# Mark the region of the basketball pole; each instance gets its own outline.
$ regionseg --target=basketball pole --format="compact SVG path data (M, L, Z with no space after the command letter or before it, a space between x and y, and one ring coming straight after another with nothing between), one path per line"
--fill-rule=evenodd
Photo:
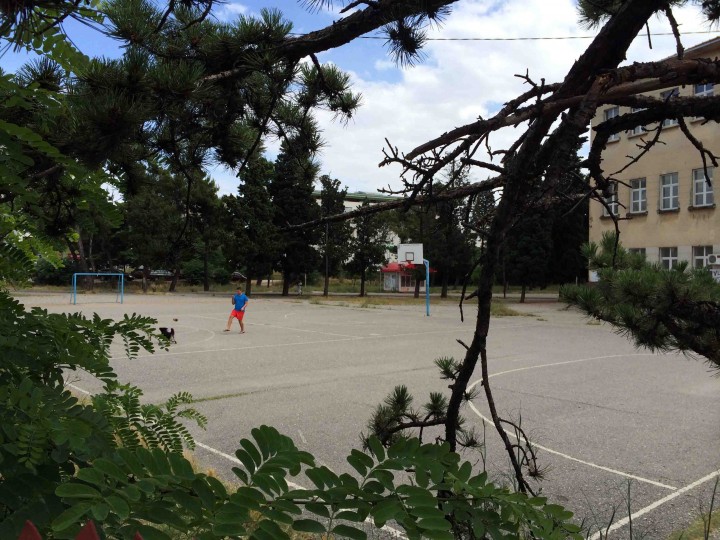
M425 267L426 280L426 316L430 317L430 282L429 284L430 274L429 270L431 265L427 259L422 259Z

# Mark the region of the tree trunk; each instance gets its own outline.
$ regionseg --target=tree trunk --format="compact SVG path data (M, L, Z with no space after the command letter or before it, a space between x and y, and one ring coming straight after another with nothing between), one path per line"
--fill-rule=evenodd
M248 275L247 277L246 275L245 285L246 289L245 293L249 296L251 294L252 290L252 278ZM248 273L249 275L249 270Z
M525 303L526 291L526 286L523 282L521 290L520 303Z
M282 296L284 297L289 295L290 279L290 275L284 273L283 276L283 283Z
M329 275L326 273L324 280L323 296L328 298L329 292Z
M93 235L90 235L89 242L88 254L89 266L92 272L98 272L96 264L94 260L93 245Z
M445 272L443 276L442 283L441 294L441 298L447 298L448 294L448 284L449 280L447 272Z
M257 279L256 284L257 286L261 286L262 285L263 277L261 276L260 275ZM268 281L268 285L269 287L269 283ZM248 278L249 280L249 277Z
M149 267L147 265L143 265L142 286L143 293L147 293L149 285L150 273Z
M359 296L364 298L365 294L365 287L366 271L364 267L361 272L360 279L360 292Z
M78 232L77 249L78 261L81 272L90 272L84 248L84 244L79 229Z
M416 278L415 281L414 298L419 298L419 296L420 284L421 280Z
M203 255L203 290L206 292L210 290L209 265L209 246L206 241L204 248Z
M77 244L77 252L75 253L71 246L70 250L71 254L75 256L79 266L80 272L87 273L90 271L85 253L81 232L78 227L77 231L78 237ZM84 276L81 280L83 287L87 290L92 290L94 283L94 277L90 276ZM69 246L72 245L69 240L66 240Z
M175 268L173 274L173 275L170 286L168 292L175 292L178 281L179 280L180 270L179 268Z

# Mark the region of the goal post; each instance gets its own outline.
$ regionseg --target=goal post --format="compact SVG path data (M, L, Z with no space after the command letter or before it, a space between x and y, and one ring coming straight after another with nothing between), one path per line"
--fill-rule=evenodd
M109 277L117 281L117 286L112 288L115 295L115 302L124 303L124 279L125 275L122 273L82 272L80 273L74 273L72 277L71 303L75 305L77 301L78 277Z

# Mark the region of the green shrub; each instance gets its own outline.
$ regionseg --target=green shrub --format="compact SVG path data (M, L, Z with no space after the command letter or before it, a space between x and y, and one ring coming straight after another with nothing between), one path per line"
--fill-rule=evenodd
M147 539L171 539L166 531L174 530L203 540L246 537L262 540L288 538L287 527L303 532L365 540L362 524L369 519L379 527L392 520L398 523L411 539L425 537L446 540L461 536L489 537L532 535L536 538L579 538L579 528L568 521L573 514L540 498L530 498L489 482L486 473L478 473L445 445L422 444L415 438L402 438L386 450L375 437L367 439L368 451L352 450L347 459L357 474L335 474L274 429L265 426L252 430L253 442L244 438L235 454L244 467L233 469L241 485L233 492L212 477L196 472L180 452L194 443L181 418L193 420L204 426L205 418L187 405L193 402L188 394L177 394L162 406L142 405L140 388L118 384L109 360L109 345L119 337L131 359L142 350L153 352L156 341L153 319L134 315L115 321L79 315L52 314L38 308L28 311L4 292L0 292L0 339L4 349L0 361L0 538L17 538L26 519L31 519L46 538L73 538L87 518L97 521L107 538L131 539L137 531ZM104 391L83 403L64 388L63 372L82 369L105 383ZM303 473L311 489L290 489L287 479Z
M204 265L202 261L198 259L193 259L182 264L182 273L184 278L188 284L194 285L202 283L204 280Z
M231 272L224 268L219 268L215 267L217 268L212 269L211 275L214 282L221 285L225 285L229 283L231 278L232 272Z
M44 532L49 531L51 523L70 508L55 492L58 486L100 459L115 453L120 446L154 448L167 453L178 452L193 441L178 418L185 417L204 423L204 418L195 411L184 406L190 401L186 394L175 396L162 407L140 405L141 390L130 386L119 386L109 362L109 346L117 336L124 344L127 355L134 358L141 349L153 352L155 339L165 341L155 334L153 319L136 315L128 316L117 322L95 316L89 319L79 315L53 314L38 308L28 311L5 292L0 292L0 341L2 348L0 361L0 538L17 538L25 520L30 519ZM105 391L90 402L81 402L65 388L64 373L81 369L105 383Z
M60 286L64 285L69 286L72 281L72 274L80 271L77 262L69 258L64 258L61 266L57 268L52 264L40 258L36 264L33 279L35 283L39 284Z

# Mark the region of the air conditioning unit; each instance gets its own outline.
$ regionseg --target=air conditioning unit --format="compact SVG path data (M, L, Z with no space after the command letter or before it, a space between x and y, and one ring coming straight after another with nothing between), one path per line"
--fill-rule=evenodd
M717 254L711 254L706 256L706 259L707 265L720 265L720 254L716 253Z

